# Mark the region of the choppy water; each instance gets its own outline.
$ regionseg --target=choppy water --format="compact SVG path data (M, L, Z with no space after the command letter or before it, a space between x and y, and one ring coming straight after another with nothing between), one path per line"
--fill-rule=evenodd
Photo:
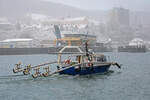
M12 70L14 66L15 63L21 61L25 64L32 63L30 64L34 65L52 60L57 60L56 56L52 55L43 55L9 56L0 56L0 100L150 100L150 53L108 53L105 55L109 55L112 61L116 61L123 64L122 68L121 70L116 67L111 67L111 71L107 74L101 75L77 76L57 75L50 77L44 78L32 79L32 77L28 76L11 76L13 75Z

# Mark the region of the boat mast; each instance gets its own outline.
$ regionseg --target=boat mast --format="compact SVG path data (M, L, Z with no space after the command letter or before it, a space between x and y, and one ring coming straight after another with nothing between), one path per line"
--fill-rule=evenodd
M86 41L85 44L86 56L89 56L88 47L88 41Z
M91 61L90 57L89 56L88 45L88 41L89 41L87 37L88 35L88 24L86 28L87 28L86 40L85 45L86 56L87 56L89 61Z

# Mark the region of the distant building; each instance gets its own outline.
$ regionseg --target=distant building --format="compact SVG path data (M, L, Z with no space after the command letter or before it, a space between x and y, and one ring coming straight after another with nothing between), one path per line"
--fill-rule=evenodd
M4 30L3 31L13 30L14 29L14 25L7 20L6 18L1 18L0 16L0 31Z
M44 24L57 25L63 25L67 26L74 25L79 25L88 24L89 22L87 17L78 17L74 18L60 18L62 19L54 18L50 18L47 20L41 22Z
M129 46L138 46L139 47L145 45L145 43L142 39L138 38L134 38L130 43L129 41Z
M112 8L114 9L110 10L108 17L108 21L107 25L109 37L111 37L113 41L120 42L126 42L130 41L133 37L133 36L132 32L133 33L130 27L130 16L129 11L128 9L120 8Z
M129 10L128 9L120 8L114 8L109 12L109 16L108 23L111 27L120 27L118 26L125 27L129 27L130 21L129 14Z
M119 46L118 48L118 52L146 52L147 50L145 43L146 42L139 38L135 38L130 42L129 43L129 44L125 46Z
M33 40L32 39L28 39L24 38L25 39L22 38L20 39L7 39L0 42L0 48L26 48L34 46L33 45Z
M9 23L0 23L0 30L9 31L9 30L13 30L15 28L13 24Z
M54 43L53 41L55 40L42 40L41 39L40 44L39 46L44 48L45 47L53 47L54 46L53 42Z
M62 42L62 45L77 46L85 45L83 43L88 40L88 44L91 46L95 46L96 44L96 36L92 35L78 34L64 34L64 37L60 39L56 39L54 42L55 46L56 44L56 43L58 40L61 44Z

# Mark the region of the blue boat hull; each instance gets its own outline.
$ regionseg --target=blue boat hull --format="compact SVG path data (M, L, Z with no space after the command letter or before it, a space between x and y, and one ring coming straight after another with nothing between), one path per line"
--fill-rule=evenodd
M84 75L91 74L100 73L104 73L108 72L108 71L110 67L110 65L102 65L104 66L99 66L87 67L86 69L86 67L79 69L75 69L75 67L72 67L67 69L60 72L58 73L61 74L74 75Z

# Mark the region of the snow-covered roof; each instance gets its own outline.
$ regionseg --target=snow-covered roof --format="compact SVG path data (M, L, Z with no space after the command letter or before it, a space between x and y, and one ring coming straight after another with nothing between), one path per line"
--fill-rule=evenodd
M19 38L21 39L8 39L1 41L4 42L21 42L32 41L34 39L23 38Z
M139 38L135 38L128 44L131 46L143 45L144 43L145 42L141 39Z
M63 20L61 19L53 18L49 18L48 21L55 22L63 22Z
M82 25L78 25L78 27L79 29L83 29L87 27L87 24L80 24Z
M30 13L25 16L30 17L34 20L38 20L43 21L48 20L48 16L41 14L34 13Z
M140 38L135 38L130 42L142 42L144 41Z
M87 18L85 17L78 17L74 18L67 18L63 20L65 21L78 21L85 20Z

